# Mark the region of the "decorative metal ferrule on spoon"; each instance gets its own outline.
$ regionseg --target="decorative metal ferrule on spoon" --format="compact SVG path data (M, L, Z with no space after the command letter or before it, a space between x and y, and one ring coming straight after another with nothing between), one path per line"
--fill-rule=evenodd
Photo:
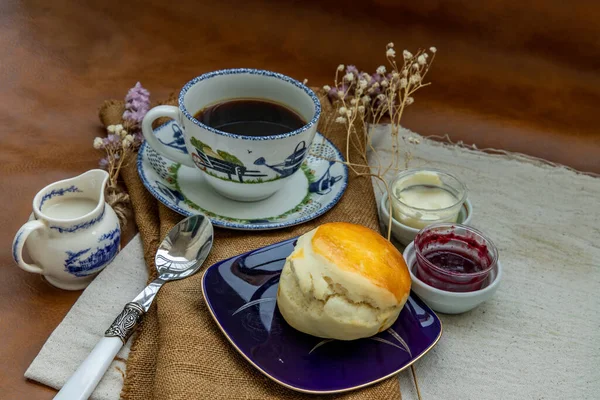
M135 330L144 313L144 309L136 302L130 302L125 306L123 310L111 325L109 329L105 333L105 337L119 337L124 345Z

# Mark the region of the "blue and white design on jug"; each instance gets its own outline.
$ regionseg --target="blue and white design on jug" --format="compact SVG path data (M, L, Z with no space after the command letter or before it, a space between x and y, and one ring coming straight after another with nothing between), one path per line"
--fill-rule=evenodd
M184 138L183 132L178 124L174 123L171 125L173 132L172 140L170 142L166 142L158 138L161 143L167 146L175 149L187 154L187 151Z
M19 243L24 232L23 230L19 231L13 242L12 251L13 260L18 263L19 263L20 259L18 249Z
M309 192L314 193L321 195L327 194L331 192L334 185L343 178L341 175L337 176L332 176L330 172L331 168L335 163L335 161L329 161L329 165L325 173L317 181L310 183L309 188Z
M185 199L183 195L178 191L170 188L164 184L158 181L155 181L155 186L157 190L169 199L174 202L175 205L178 206L180 202L184 201Z
M66 227L62 226L58 226L50 225L49 228L56 230L60 233L73 233L79 231L77 230L85 229L89 228L99 222L103 219L106 207L103 204L100 214L96 217L84 222Z
M307 151L306 143L304 141L300 141L296 146L293 153L289 156L281 163L270 165L263 156L254 161L254 164L267 167L279 174L279 177L283 178L291 175L299 169L302 162Z
M120 237L120 229L118 225L116 228L100 236L98 242L101 244L92 251L92 247L75 252L66 251L67 257L64 264L66 272L78 277L84 277L93 274L111 261L116 255L119 249Z
M57 196L63 196L67 193L82 193L82 191L74 185L71 185L71 186L64 188L57 189L53 189L53 190L44 194L40 201L39 208L41 209L46 201L51 199Z

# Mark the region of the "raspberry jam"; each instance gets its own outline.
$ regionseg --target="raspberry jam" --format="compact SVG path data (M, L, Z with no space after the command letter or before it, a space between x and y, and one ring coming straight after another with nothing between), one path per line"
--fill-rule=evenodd
M425 283L438 289L456 292L467 292L481 289L486 283L488 275L497 262L497 251L493 243L480 232L467 226L449 223L432 225L420 231L415 240L415 246L417 262L416 276Z
M465 274L480 272L485 268L477 262L473 260L467 255L449 251L435 251L425 255L425 258L434 265L447 271L457 273L467 273Z

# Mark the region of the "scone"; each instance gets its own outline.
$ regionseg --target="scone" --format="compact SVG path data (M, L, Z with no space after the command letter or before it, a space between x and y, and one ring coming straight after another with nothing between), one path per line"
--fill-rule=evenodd
M287 259L281 274L277 297L278 307L285 320L294 328L305 333L324 338L351 340L372 336L390 327L396 320L409 295L411 282L407 266L400 252L389 242L376 232L363 226L346 223L329 223L320 226L300 237L293 252Z

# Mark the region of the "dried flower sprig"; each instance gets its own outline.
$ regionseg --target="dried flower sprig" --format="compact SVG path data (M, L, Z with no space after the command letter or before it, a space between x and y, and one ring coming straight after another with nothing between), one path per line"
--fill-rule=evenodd
M358 176L369 176L374 178L385 186L385 191L390 198L390 190L384 177L390 169L399 170L400 150L400 124L405 108L414 103L414 93L421 88L431 84L424 81L437 52L436 47L430 47L429 52L421 49L414 54L407 50L402 50L402 62L397 62L394 45L391 41L386 47L385 55L391 70L389 73L383 64L377 68L375 73L360 72L356 66L340 64L336 69L333 87L328 85L323 86L323 97L328 97L336 110L324 124L336 123L345 125L347 131L346 146L346 164L351 171ZM384 166L381 157L372 145L372 135L374 126L382 122L385 117L389 118L393 143L393 157L389 165ZM420 139L414 137L402 137L406 147L418 144ZM351 160L351 148L357 152L361 160ZM407 167L412 155L406 148L405 167ZM388 221L387 239L391 238L391 221ZM375 157L375 163L369 164L368 151ZM392 202L389 198L390 215Z
M119 172L128 155L134 153L139 147L143 141L143 136L140 129L140 124L150 107L150 92L143 87L139 81L136 85L129 90L125 98L125 110L122 116L123 124L111 125L106 128L108 137L104 138L99 137L95 138L93 145L95 149L106 151L106 156L100 160L100 167L107 170L110 176L109 183L109 187L116 188Z
M109 174L109 187L116 187L119 173L124 161L126 160L129 154L135 152L141 144L141 140L137 137L127 132L121 124L116 125L111 125L107 127L107 138L96 137L93 143L93 147L98 150L105 150L106 156L100 160L99 164L101 168L106 169Z
M150 94L139 82L129 90L125 98L125 110L122 115L122 124L110 125L106 127L107 137L96 137L93 142L93 147L98 150L102 150L107 154L100 160L99 165L109 173L109 180L106 190L106 201L112 206L118 217L122 227L126 226L129 210L129 196L118 185L119 174L121 169L131 158L143 142L143 136L140 129L140 124L150 107Z
M362 158L361 162L368 166L367 149L371 149L371 128L386 118L391 121L391 133L394 139L394 158L392 164L384 170L379 169L380 175L384 175L390 167L399 168L400 150L400 122L406 108L414 103L414 92L428 85L424 80L435 57L437 50L434 46L427 51L422 49L413 54L407 50L403 50L401 63L396 61L396 53L393 42L386 45L386 58L390 67L390 71L383 65L379 66L374 74L361 72L353 65L345 66L341 64L337 67L333 87L325 85L323 89L336 108L337 112L334 122L347 125L348 133L346 152L347 162L352 165L350 158L350 147L357 149Z

